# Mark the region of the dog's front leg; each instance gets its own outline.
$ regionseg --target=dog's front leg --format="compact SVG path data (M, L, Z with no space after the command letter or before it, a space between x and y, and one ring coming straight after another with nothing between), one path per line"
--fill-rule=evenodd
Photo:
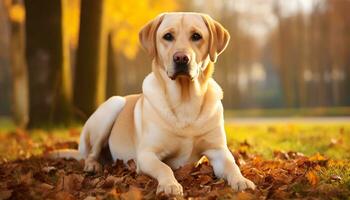
M241 173L239 168L235 162L234 158L230 151L229 151L227 147L220 147L216 149L211 149L204 152L204 155L207 156L214 169L215 176L226 179L231 187L236 191L241 191L250 188L255 190L255 186L253 182L245 178Z
M171 168L160 160L158 156L153 152L148 151L148 152L143 151L145 152L140 152L138 155L138 166L139 170L144 173L149 175L154 178L157 179L158 183L157 193L164 192L165 194L182 195L183 193L183 189L182 187L175 178L175 177Z

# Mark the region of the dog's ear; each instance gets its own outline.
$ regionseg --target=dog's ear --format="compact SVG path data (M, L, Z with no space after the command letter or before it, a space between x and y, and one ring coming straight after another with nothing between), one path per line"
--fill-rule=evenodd
M227 30L219 23L213 19L208 15L202 14L202 17L209 31L209 47L208 51L209 53L210 59L212 62L216 62L217 58L217 56L223 52L227 46L229 42L230 38L230 36Z
M153 59L155 57L157 53L156 44L156 34L157 30L161 23L163 19L165 14L161 14L154 19L150 21L143 27L142 28L139 33L139 39L142 46L149 54Z

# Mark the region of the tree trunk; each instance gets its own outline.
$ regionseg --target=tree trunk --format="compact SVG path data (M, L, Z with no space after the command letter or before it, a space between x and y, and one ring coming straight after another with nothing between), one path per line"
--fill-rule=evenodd
M81 0L81 14L79 40L77 55L77 63L75 71L74 88L74 104L76 108L87 116L93 113L97 106L105 100L106 86L106 46L107 38L105 32L103 8L104 0L90 1L92 0Z
M52 123L61 124L66 124L70 122L71 116L71 89L70 78L71 80L68 52L68 48L63 30L63 5L65 0L25 0L26 16L26 53L29 76L29 92L30 96L29 123L29 127L34 127L46 125L52 125Z
M12 80L13 84L12 91L12 113L15 123L18 127L25 128L28 122L28 116L29 112L28 107L29 102L28 99L28 77L27 68L25 60L25 43L24 36L25 32L24 25L24 8L22 0L12 0L9 10L10 28L10 58L12 74Z
M107 78L106 93L106 97L109 98L109 97L117 95L118 91L118 81L117 72L116 57L116 53L114 50L114 48L112 42L112 33L109 33L108 38L108 43L107 62Z

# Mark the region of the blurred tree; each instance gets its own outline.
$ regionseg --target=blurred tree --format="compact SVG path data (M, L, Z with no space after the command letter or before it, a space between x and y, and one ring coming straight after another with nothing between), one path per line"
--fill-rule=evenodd
M24 38L25 31L24 27L25 15L24 5L22 0L7 0L5 2L8 12L9 19L10 23L10 56L12 75L12 85L13 83L12 92L12 107L13 117L15 122L17 126L22 127L26 127L29 117L29 113L28 81L28 77L27 68L25 60L25 36Z
M117 95L118 91L118 87L117 89L118 83L118 76L117 69L118 69L116 64L117 64L115 57L116 53L112 43L112 34L111 32L108 36L107 58L107 75L106 96L107 98L112 96Z
M112 34L112 42L113 46L116 50L124 55L129 59L134 59L139 49L139 41L138 34L141 27L147 23L147 22L161 13L176 10L178 7L176 0L142 0L144 1L136 0L121 1L119 0L106 0L106 15L108 23L107 24L108 30L111 30Z
M109 33L108 59L107 96L118 94L129 94L132 92L139 92L141 83L145 76L150 70L150 60L144 52L139 52L140 47L138 38L138 34L141 27L154 17L163 12L167 12L172 11L178 8L178 1L174 0L146 0L142 1L136 0L121 1L115 0L106 0L106 7L107 29ZM122 70L124 71L121 75L117 72ZM121 86L123 80L125 85ZM127 67L127 71L123 70Z
M327 0L327 1L318 1L313 4L313 8L310 12L306 14L301 11L289 16L282 16L280 12L279 3L276 4L275 9L279 22L276 30L271 34L270 38L274 51L272 56L281 80L285 99L285 103L287 107L326 106L342 106L349 105L349 95L348 91L350 80L347 76L350 72L350 44L349 30L350 26L350 18L348 12L350 8L350 1Z
M74 85L74 103L76 107L86 115L90 115L96 108L101 103L105 100L106 96L116 95L117 85L118 80L116 54L121 53L129 59L134 59L137 54L139 48L138 33L140 29L146 22L165 10L173 10L177 7L174 0L167 1L163 0L152 0L141 1L137 0L121 1L112 0L96 1L88 1L82 0L81 5L81 15L77 61Z
M69 60L68 43L68 38L64 33L63 29L64 25L64 5L70 0L25 0L26 16L26 54L29 76L29 94L30 98L29 121L29 126L33 127L45 125L53 123L57 124L64 123L69 123L71 116L71 80Z
M65 35L68 39L70 47L74 51L77 46L78 41L78 37L80 17L80 0L65 0L62 5L63 7L63 18L64 22L63 23L64 25L63 30ZM74 58L74 54L70 57Z
M350 1L328 0L326 6L327 4L327 15L324 20L329 22L329 38L329 50L331 59L332 67L331 75L335 80L331 82L332 91L332 95L334 98L334 103L338 105L350 105L350 97L349 93L350 83L350 33L350 16L349 12L350 8Z
M10 28L8 12L8 8L9 7L5 6L11 4L7 1L0 1L0 116L11 116L12 112L11 107L12 84L12 80L10 62Z
M106 47L107 39L104 15L104 0L93 1L87 0L81 0L81 7L80 28L77 55L77 62L75 71L74 88L74 105L85 115L90 115L97 107L100 104L105 100L106 82Z

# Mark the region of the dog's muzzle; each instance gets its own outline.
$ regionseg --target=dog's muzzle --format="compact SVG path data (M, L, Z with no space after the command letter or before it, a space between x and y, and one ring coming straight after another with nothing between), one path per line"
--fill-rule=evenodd
M173 59L175 69L173 75L169 77L173 80L174 80L179 76L185 76L191 78L191 76L189 72L189 68L190 60L189 56L185 53L181 52L178 52L174 54Z

